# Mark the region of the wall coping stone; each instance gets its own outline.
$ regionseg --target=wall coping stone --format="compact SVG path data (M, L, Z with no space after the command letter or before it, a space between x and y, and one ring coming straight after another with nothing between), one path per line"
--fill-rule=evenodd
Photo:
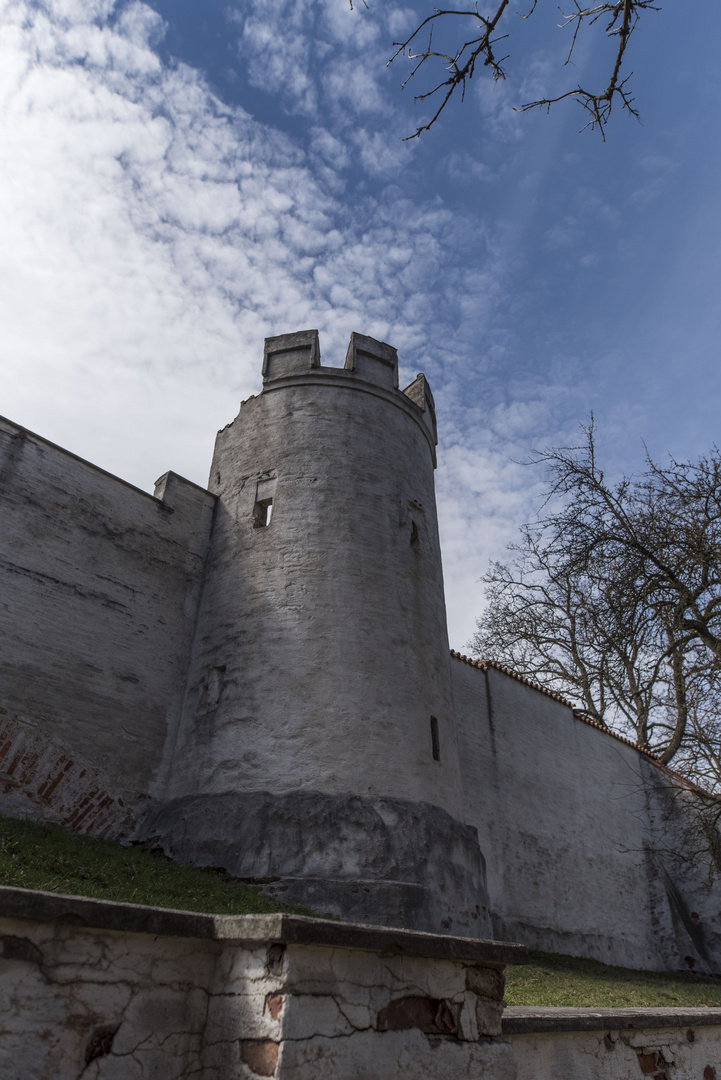
M199 913L71 896L6 886L0 888L0 917L41 921L53 921L92 928L158 935L236 941L250 944L272 942L285 944L358 949L389 955L403 955L465 962L492 967L528 963L527 950L520 944L481 940L278 913L237 916Z
M5 416L0 415L0 424L7 424L22 434L22 436L52 449L72 459L96 473L104 476L145 497L168 513L173 513L172 508L167 506L159 499L151 493L116 475L60 445L55 443ZM188 485L202 492L215 502L218 497L202 486L176 473L174 475ZM19 437L7 432L2 432L12 438Z
M690 1028L704 1026L721 1026L721 1008L702 1007L694 1008L591 1008L537 1007L506 1007L502 1021L503 1036L577 1031L606 1031L639 1030L657 1028Z

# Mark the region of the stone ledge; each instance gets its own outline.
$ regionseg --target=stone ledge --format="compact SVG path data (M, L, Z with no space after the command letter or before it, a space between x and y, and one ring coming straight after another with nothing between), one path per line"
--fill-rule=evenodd
M704 1026L721 1026L721 1008L604 1008L594 1009L553 1007L543 1008L519 1007L507 1007L503 1015L502 1028L504 1036L515 1035L565 1032L642 1030L656 1028L690 1028Z
M249 944L270 942L367 950L387 955L404 955L467 962L491 967L528 963L526 948L519 944L465 938L283 914L232 916L197 913L92 899L10 887L0 887L0 917L41 921L55 921L101 929L159 935L243 942Z

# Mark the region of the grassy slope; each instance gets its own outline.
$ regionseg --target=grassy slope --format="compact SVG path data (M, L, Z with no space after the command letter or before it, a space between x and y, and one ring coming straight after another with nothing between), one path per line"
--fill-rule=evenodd
M90 837L80 836L59 827L0 816L0 884L67 894L208 913L241 914L287 911L308 915L313 913L261 895L258 891L235 880L224 871L181 866L161 854Z
M636 1007L721 1006L721 979L700 976L689 973L658 973L607 966L596 961L528 950L531 962L527 967L507 968L506 1003L515 1006Z
M0 816L0 884L84 896L187 910L231 914L245 914L284 910L314 914L264 896L221 871L180 866L162 855L108 841L79 836L58 827ZM673 975L614 968L593 961L531 951L531 965L507 968L506 1002L510 1005L598 1007L721 1005L721 981L687 974Z

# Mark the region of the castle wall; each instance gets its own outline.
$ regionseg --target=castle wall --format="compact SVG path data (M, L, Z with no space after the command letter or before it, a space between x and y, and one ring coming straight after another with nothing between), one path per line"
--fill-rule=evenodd
M673 855L683 847L683 801L694 797L678 788L673 799L673 780L634 748L579 719L567 705L491 667L484 671L454 656L452 666L467 822L477 827L487 866L487 885L495 937L523 942L527 946L561 953L590 956L609 964L654 969L721 970L721 944L718 933L719 886L709 888L702 868L693 869Z
M344 368L321 367L317 331L306 331L267 340L262 394L243 403L239 417L219 433L208 487L219 495L180 729L170 750L166 802L144 827L172 857L225 867L242 878L281 881L286 897L325 911L387 924L485 936L491 927L483 916L483 867L475 830L463 823L440 552L434 495L435 427L432 396L422 375L405 394L397 388L397 353L388 345L354 333Z
M218 436L208 492L168 472L150 496L8 421L0 420L0 812L46 818L89 833L152 839L180 861L217 866L316 909L361 921L508 940L627 966L721 971L720 889L685 857L693 843L695 794L629 744L588 725L560 700L498 670L449 656L433 481L436 435L433 399L423 374L401 392L394 348L354 333L344 368L323 367L315 330L267 340L263 389Z
M215 497L170 472L159 483L159 499L144 493L3 418L0 422L0 565L3 580L0 621L0 810L59 820L79 829L112 834L128 830L137 797L151 795L169 723L179 709Z

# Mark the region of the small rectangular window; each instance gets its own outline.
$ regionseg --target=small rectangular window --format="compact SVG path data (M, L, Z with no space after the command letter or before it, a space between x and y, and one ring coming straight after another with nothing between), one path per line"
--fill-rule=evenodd
M266 527L270 524L272 515L273 499L266 499L256 503L255 510L255 527Z
M262 528L270 526L273 510L273 506L277 483L277 478L271 477L264 480L258 481L256 485L256 496L253 509L254 527Z
M438 721L436 717L431 716L430 720L431 732L432 754L434 761L440 761L440 749L439 738Z

